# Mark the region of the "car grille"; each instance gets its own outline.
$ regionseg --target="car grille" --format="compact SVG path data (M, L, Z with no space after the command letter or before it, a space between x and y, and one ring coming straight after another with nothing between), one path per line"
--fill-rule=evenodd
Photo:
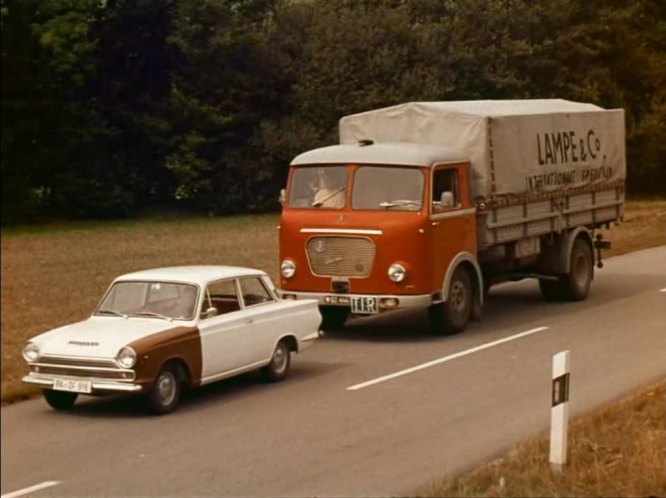
M95 359L64 357L45 356L41 358L38 363L30 364L31 371L35 373L47 375L59 375L71 377L100 379L111 380L134 380L135 375L133 371L119 368L114 360L106 359Z
M318 236L310 238L307 242L307 253L312 272L316 275L323 276L366 277L371 273L375 255L375 245L373 241L367 238L359 237Z

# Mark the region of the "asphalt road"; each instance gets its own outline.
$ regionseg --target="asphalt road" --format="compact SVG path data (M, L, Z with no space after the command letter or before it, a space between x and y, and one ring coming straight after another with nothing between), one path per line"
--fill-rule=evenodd
M79 401L72 413L54 413L40 398L1 409L1 495L37 486L30 496L152 495L157 496L380 496L413 494L438 478L465 469L498 454L524 438L547 431L550 417L552 355L562 350L571 350L571 414L578 414L666 376L666 250L666 246L606 260L605 268L597 272L589 299L580 303L544 303L533 280L493 287L482 321L473 323L464 333L453 337L433 337L425 331L425 313L402 313L352 321L346 330L329 334L306 352L293 358L291 377L281 384L264 384L257 375L247 375L202 388L184 399L178 411L166 417L148 417L134 400L105 398ZM488 345L517 335L515 339Z

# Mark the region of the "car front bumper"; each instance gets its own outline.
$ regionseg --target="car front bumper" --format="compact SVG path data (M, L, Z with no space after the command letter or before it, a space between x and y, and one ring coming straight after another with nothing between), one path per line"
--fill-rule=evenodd
M56 379L86 381L90 381L92 390L90 394L113 393L138 393L143 389L141 385L130 382L121 382L99 379L42 374L30 373L22 378L22 382L40 387L46 389L52 388Z

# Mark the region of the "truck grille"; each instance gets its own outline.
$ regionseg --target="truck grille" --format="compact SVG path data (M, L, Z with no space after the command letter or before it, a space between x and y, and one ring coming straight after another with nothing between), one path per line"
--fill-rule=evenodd
M312 272L316 275L323 276L366 277L371 273L375 255L375 245L373 241L367 238L359 237L318 236L310 238L307 242L307 253Z

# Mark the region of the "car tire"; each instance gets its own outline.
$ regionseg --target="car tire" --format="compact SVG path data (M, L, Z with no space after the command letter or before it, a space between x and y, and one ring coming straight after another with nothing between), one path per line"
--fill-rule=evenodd
M322 318L321 328L325 331L329 331L337 329L341 329L344 325L350 314L350 309L346 307L332 306L321 306L320 311Z
M466 326L470 319L474 295L469 274L463 267L459 266L454 272L452 277L446 302L439 304L432 305L428 310L428 317L432 330L437 334L451 335L462 331Z
M272 382L282 381L287 375L290 368L291 352L286 342L283 340L277 343L269 364L262 368L261 372L265 380Z
M64 391L47 390L43 390L43 396L48 405L55 410L60 411L65 411L71 409L78 397L78 394Z
M171 363L164 366L160 371L147 397L148 408L153 414L160 415L166 414L172 412L176 407L179 401L182 389L182 380L180 375L180 371L175 364Z

